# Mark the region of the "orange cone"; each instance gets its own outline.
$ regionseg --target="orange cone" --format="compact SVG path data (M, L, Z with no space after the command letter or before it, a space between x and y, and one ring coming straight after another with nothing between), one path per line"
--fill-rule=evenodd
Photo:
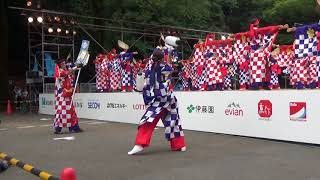
M12 114L12 109L10 100L8 100L7 105L7 114L10 114L8 115Z

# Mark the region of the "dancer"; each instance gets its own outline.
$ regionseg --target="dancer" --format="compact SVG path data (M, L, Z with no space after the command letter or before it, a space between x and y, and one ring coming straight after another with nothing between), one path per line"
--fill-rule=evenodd
M172 69L164 60L164 54L160 49L155 49L147 69L146 74L146 82L143 91L144 102L148 107L145 113L141 119L136 138L135 145L132 150L127 153L130 155L132 155L142 151L145 147L149 146L151 138L153 131L157 124L161 118L165 128L165 136L167 140L171 142L171 150L176 151L186 151L186 147L184 138L184 134L182 130L180 118L179 116L176 97L173 95L173 91L170 87L170 77Z
M121 65L121 91L124 92L131 92L133 89L134 84L133 83L133 65L131 64L133 59L133 55L134 53L128 51L129 47L128 45L123 42L119 40L118 41L118 45L122 50L119 55L118 57L119 57Z
M115 49L112 49L110 55L108 55L109 62L109 66L110 78L110 87L112 91L116 91L121 89L121 70L122 72L120 58L118 58L116 53L117 53Z
M82 132L83 130L79 127L77 114L76 114L74 105L72 103L72 97L74 89L75 81L74 71L78 69L77 67L72 64L68 65L64 62L66 61L62 59L57 62L55 76L55 115L54 122L55 134L60 134L63 127L64 128L69 128L69 132Z

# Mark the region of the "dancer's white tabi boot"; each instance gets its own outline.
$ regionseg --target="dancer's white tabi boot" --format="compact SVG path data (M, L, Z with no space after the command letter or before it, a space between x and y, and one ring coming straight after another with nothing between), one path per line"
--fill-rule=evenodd
M186 147L187 146L185 146L181 148L180 151L185 152L187 150Z
M128 155L133 155L142 151L143 151L144 148L140 145L135 145L132 150L128 152Z

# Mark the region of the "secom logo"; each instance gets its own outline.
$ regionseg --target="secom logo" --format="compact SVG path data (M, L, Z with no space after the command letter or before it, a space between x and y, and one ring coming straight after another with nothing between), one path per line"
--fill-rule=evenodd
M88 101L88 109L100 109L100 102L96 100L97 101L91 100L93 101Z

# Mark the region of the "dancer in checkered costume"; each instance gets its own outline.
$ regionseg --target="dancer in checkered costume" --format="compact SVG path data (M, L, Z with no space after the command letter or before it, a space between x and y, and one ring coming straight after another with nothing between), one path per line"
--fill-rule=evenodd
M107 92L105 91L110 91L110 82L109 78L110 74L109 69L109 63L110 63L108 58L105 56L102 61L101 65L100 66L100 70L103 78L102 81L102 91Z
M179 73L179 77L182 82L182 85L185 91L191 90L190 89L192 85L191 84L191 80L192 76L194 76L193 66L191 62L187 60L182 60L181 62L183 67L182 68L180 72Z
M233 40L231 39L227 39L223 40L218 40L215 42L217 46L217 52L219 64L221 64L221 70L223 78L223 89L230 90L231 90L232 86L232 78L234 75L235 74L233 54L232 45Z
M206 81L208 88L212 90L212 89L216 87L217 84L221 84L223 81L222 77L221 79L222 74L220 70L220 66L219 65L216 57L217 55L215 51L216 46L207 46L207 48L205 52L206 64L206 68L205 70L207 74Z
M177 43L180 41L180 38L175 36L168 36L164 37L161 33L161 37L159 43L161 45L157 46L157 49L160 49L164 54L164 61L171 67L173 67L173 63L174 63L178 62L179 58L178 53L176 49L176 47L178 47Z
M132 155L142 151L145 147L149 146L151 137L154 129L161 118L165 128L165 135L166 139L170 141L171 145L171 149L174 151L185 151L186 147L184 139L184 134L182 130L180 118L178 110L177 100L173 93L172 87L170 88L172 68L168 64L164 62L164 55L162 51L156 49L152 56L151 65L148 69L146 73L146 81L145 85L143 89L143 93L144 101L148 108L142 118L141 118L139 127L135 142L135 146L128 154Z
M121 63L122 70L121 72L122 78L121 83L121 89L123 92L127 91L131 92L133 89L133 75L132 66L131 62L133 58L133 53L129 52L128 53L126 49L119 54L119 56Z
M122 70L120 60L118 57L115 56L109 59L110 63L109 62L110 79L110 86L111 90L115 91L120 89L121 87L121 72Z
M308 83L308 62L309 58L307 56L306 58L302 58L296 59L293 61L293 67L291 68L292 74L292 79L291 77L292 85L298 89L302 89L305 88Z
M191 79L193 87L197 89L201 89L203 90L205 89L206 75L205 66L206 60L204 54L205 53L204 48L205 48L204 43L199 43L195 45L194 44L195 51L193 57L194 66L193 67L193 72L195 72L195 74Z
M309 25L298 27L295 30L295 39L296 37L295 44L295 54L296 58L301 58L313 56L316 56L318 51L317 49L318 41L316 33L320 31L320 26L317 24L311 24L313 25Z
M277 63L279 67L280 68L284 69L283 72L284 73L289 75L290 83L292 86L292 77L293 75L290 69L293 68L292 66L294 58L294 54L293 47L292 45L280 45L272 52L272 56Z
M232 90L232 86L234 82L235 77L237 69L237 66L235 60L231 65L227 64L227 74L224 79L224 89L228 90Z
M232 76L229 74L227 74L224 78L224 90L232 90Z
M273 57L277 55L274 55L272 54L271 58L270 56L269 65L271 70L270 71L270 80L268 84L269 89L280 89L279 80L278 75L281 74L281 69L279 65L277 63L276 59Z
M98 92L102 92L103 91L102 88L103 76L101 72L101 68L102 60L101 56L103 56L101 54L97 56L95 62L94 60L95 65L96 77L96 89Z
M295 73L294 78L295 84L298 89L302 89L308 86L308 87L312 88L316 88L317 84L317 57L319 49L318 48L318 39L317 35L320 30L320 26L317 24L311 24L313 25L308 25L295 28L295 57L298 58L295 62ZM301 77L305 75L305 78Z
M157 49L161 49L163 51L164 55L164 59L167 64L172 67L173 67L173 63L178 61L178 54L176 50L173 46L167 45L163 46L158 46Z
M307 83L308 88L313 89L315 89L317 86L318 79L317 68L318 68L317 65L317 56L312 56L308 58L308 85Z
M274 59L276 60L278 65L282 68L289 67L291 65L294 58L293 46L291 45L281 45L275 50L279 52L277 52L274 54L273 55Z
M249 52L250 48L248 40L249 34L250 33L239 33L234 35L233 36L235 40L235 41L233 45L234 50L233 53L233 58L237 66L237 68L239 71L239 76L240 90L244 90L248 88L249 84L249 73L248 69L249 59Z
M68 67L64 61L65 60L59 60L57 63L56 67L55 78L55 115L54 122L55 134L57 134L61 133L62 128L69 128L70 133L71 132L80 132L83 130L79 128L78 121L78 120L74 105L72 103L72 97L74 89L75 77L73 73L77 68L72 65Z
M278 26L268 26L270 27L266 27L260 28L255 30L255 35L250 40L251 51L250 56L250 63L249 67L250 77L251 86L254 88L261 88L263 87L265 83L270 81L268 78L268 69L269 71L268 64L268 60L271 54L271 50L273 43L276 38L278 34L279 28Z
M183 89L186 91L187 90L189 86L188 81L188 77L187 79L186 73L182 67L181 71L179 71L178 76L180 81L181 81Z
M108 61L107 56L103 55L100 54L96 59L95 61L96 73L96 85L98 92L108 91L109 89L109 73L108 68L109 64Z

